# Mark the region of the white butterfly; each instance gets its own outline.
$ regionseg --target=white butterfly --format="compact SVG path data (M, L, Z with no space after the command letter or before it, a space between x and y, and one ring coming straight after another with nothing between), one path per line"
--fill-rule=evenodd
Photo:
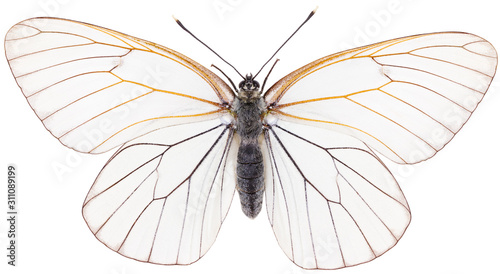
M83 205L83 216L93 234L109 248L129 258L157 264L190 264L202 257L213 244L231 203L236 187L236 162L241 130L236 103L241 101L241 89L237 94L216 74L180 53L156 44L101 27L74 21L52 18L35 18L20 22L10 29L5 38L6 55L14 77L31 106L46 128L65 146L84 153L101 153L120 147L97 177ZM255 191L264 191L267 214L279 244L288 257L298 266L309 269L336 269L371 261L393 247L403 235L411 219L409 207L396 181L377 155L382 155L397 163L410 164L428 159L448 143L468 119L486 92L496 71L497 55L492 45L482 38L468 33L447 32L411 36L387 41L326 56L292 72L259 96L264 105L261 113L259 142L264 164L264 188Z

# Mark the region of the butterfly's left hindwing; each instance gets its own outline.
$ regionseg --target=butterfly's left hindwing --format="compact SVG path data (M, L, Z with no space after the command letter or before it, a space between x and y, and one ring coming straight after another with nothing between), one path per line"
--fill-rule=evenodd
M30 105L48 130L63 144L80 152L95 153L107 151L137 137L159 128L174 125L190 123L216 118L226 111L221 104L233 102L233 94L229 87L217 76L199 64L177 52L150 42L97 26L74 21L54 18L35 18L23 21L12 27L6 35L5 44L6 56L14 76Z
M126 144L113 156L100 173L86 198L83 208L83 216L93 234L109 248L125 256L141 261L159 264L189 264L196 261L206 253L215 240L220 227L228 211L235 190L234 161L236 150L232 129L214 120L198 123L196 127L189 125L181 125L157 130Z

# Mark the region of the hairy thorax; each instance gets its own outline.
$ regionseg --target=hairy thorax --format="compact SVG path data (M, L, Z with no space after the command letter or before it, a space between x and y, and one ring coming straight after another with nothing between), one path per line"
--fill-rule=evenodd
M250 142L257 141L259 136L262 132L262 124L261 120L262 114L265 109L264 99L258 95L260 94L248 94L252 92L239 92L239 94L235 101L234 108L234 112L236 115L236 130L242 141L243 142Z

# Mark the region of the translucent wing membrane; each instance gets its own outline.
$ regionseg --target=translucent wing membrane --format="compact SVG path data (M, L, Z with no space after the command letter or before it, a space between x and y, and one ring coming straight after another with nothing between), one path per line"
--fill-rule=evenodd
M113 156L100 173L88 194L83 207L83 215L89 227L96 237L107 246L125 256L141 261L162 264L189 264L197 260L205 254L213 243L229 208L235 188L234 159L237 149L233 140L233 130L227 126L216 121L199 122L196 127L189 125L174 126L155 131L126 144Z
M403 194L394 178L381 161L362 142L346 135L326 129L281 121L265 132L266 147L265 154L266 172L266 204L268 216L278 242L285 253L295 264L308 269L335 269L367 262L379 256L395 245L402 236L410 221L410 212Z
M8 31L5 41L6 56L14 76L32 108L48 130L65 145L81 152L97 153L106 151L123 143L158 128L216 118L224 111L223 104L232 102L233 94L229 87L217 76L199 64L177 52L153 43L100 27L75 21L52 18L35 18L18 23Z
M468 119L486 92L496 71L497 61L496 51L490 43L473 34L448 32L410 36L350 50L325 57L309 64L293 72L282 79L267 91L265 98L273 113L284 119L332 129L356 137L385 156L398 163L414 163L430 158L452 139Z
M399 163L414 163L430 158L453 138L470 116L486 92L496 71L497 55L491 44L479 37L464 33L436 33L400 38L327 56L296 70L279 81L264 94L269 111L266 118L265 138L266 142L266 200L268 215L279 244L290 259L301 267L309 269L336 269L367 262L379 256L395 245L404 233L411 219L410 210L396 181L372 149Z

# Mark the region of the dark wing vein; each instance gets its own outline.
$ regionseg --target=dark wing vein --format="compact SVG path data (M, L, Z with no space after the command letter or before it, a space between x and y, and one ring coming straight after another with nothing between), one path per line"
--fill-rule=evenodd
M304 193L306 205L306 210L308 222L309 236L310 237L315 263L317 268L318 266L318 265L316 253L316 248L314 243L314 239L312 230L310 216L310 212L308 200L307 185L307 181L308 180L304 179Z
M278 125L273 126L299 139L319 148L325 151L325 153L328 153L333 160L340 163L350 170L355 173L361 178L383 194L405 207L407 207L387 193L372 183L361 174L345 163L339 159L329 153L327 149L317 144L298 135L288 130L283 128ZM333 203L337 203L328 199L308 180L303 173L299 169L299 172L306 181L321 195L328 201ZM290 154L287 153L287 155L295 166L299 168L293 159ZM369 154L374 155L360 148L359 150ZM274 135L278 139L277 135L273 130ZM285 149L285 148L279 140L280 145ZM379 162L381 161L377 159Z
M288 228L290 232L290 236L291 254L292 258L294 258L294 249L293 238L291 234L292 229L291 228L290 213L286 196L278 167L277 166L276 160L270 139L268 130L265 130L264 132L267 142L270 159L272 159L278 179L281 190L283 196L284 202L286 209L288 225ZM274 216L274 206L273 208L273 218ZM273 196L273 205L275 200ZM273 221L273 225L274 227L274 223Z
M344 256L343 251L342 245L341 245L337 230L336 225L334 220L333 215L331 208L330 202L328 201L326 201L328 208L330 216L330 219L332 223L334 229L335 235L336 240L339 247L340 254L342 259L343 266L345 266L346 265Z
M199 256L201 257L203 237L203 229L205 220L206 212L210 195L212 193L213 187L216 182L219 172L222 172L221 176L222 176L221 188L220 193L222 193L223 182L223 178L227 160L227 155L229 152L234 132L230 131L228 135L224 149L219 162L213 179L211 183L209 191L206 197L201 225L201 229L202 231L200 235L200 252ZM220 199L220 211L221 221L220 219L221 225L224 218L222 211L222 203L223 199ZM222 166L222 171L221 169Z

